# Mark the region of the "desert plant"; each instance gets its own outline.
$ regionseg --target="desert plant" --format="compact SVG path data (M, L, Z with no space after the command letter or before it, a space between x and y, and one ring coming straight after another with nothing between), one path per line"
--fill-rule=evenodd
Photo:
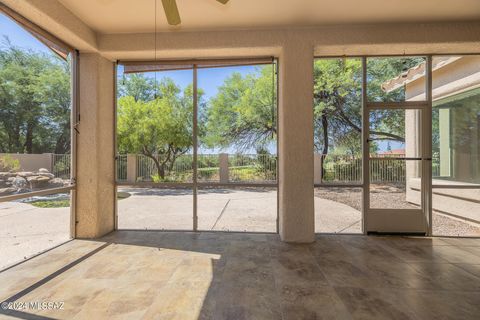
M18 171L20 168L20 163L18 159L14 159L11 155L6 155L1 157L0 158L0 171Z

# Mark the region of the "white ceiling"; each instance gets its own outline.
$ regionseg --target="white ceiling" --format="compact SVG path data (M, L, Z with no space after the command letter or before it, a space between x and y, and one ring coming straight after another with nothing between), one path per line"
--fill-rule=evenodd
M214 0L177 0L182 22L181 27L171 27L167 24L162 5L161 0L157 0L157 27L158 31L199 30L210 30L248 28L306 26L328 24L398 22L421 22L480 20L480 0L231 0L227 5L223 5ZM155 24L155 0L58 0L94 30L101 33L124 33L153 32Z

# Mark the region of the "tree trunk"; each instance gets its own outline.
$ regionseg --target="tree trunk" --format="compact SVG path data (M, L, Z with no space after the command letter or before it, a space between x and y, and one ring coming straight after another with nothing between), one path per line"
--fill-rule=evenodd
M157 171L158 176L163 180L165 177L165 170L164 165L161 165L157 158L152 154L150 152L146 152L144 149L143 154L154 161Z
M321 118L322 122L323 132L324 146L322 151L321 160L321 173L322 181L325 177L324 162L329 150L328 127L328 121L327 114L323 113Z
M28 122L27 125L27 129L25 139L26 139L25 142L24 146L26 150L26 153L31 154L33 153L33 132L34 126L33 122Z

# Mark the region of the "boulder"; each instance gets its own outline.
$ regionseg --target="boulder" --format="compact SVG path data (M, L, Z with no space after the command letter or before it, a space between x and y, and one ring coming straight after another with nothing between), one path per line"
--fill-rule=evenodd
M17 189L25 189L28 187L28 183L26 179L20 176L16 176L11 182L12 187L16 188Z
M38 171L38 173L49 173L48 169L44 168L40 168Z
M0 179L7 179L13 177L15 177L17 174L13 172L0 172Z
M5 196L10 195L16 193L17 189L12 187L7 187L9 188L1 188L0 191L0 196Z
M64 180L60 178L55 178L51 180L48 183L49 188L62 187L65 185Z
M19 176L24 177L28 177L35 176L36 174L32 172L17 172L16 175Z
M41 176L47 177L51 179L55 178L56 177L52 174L47 172L45 173L40 172L36 175Z
M46 188L48 185L48 183L51 179L47 177L36 175L38 176L31 176L27 177L27 181L29 182L31 189L37 189Z

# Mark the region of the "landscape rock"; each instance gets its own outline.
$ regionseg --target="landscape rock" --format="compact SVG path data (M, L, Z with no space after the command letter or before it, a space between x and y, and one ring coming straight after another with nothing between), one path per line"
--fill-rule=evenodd
M27 177L27 180L30 185L30 188L33 189L39 189L44 188L48 186L48 183L51 179L48 177L40 176L36 175L38 176L31 176Z
M14 173L16 172L0 172L0 187L3 191L2 192L10 194L15 193L29 192L33 190L58 187L62 187L68 184L68 180L64 180L60 178L55 178L54 174L50 173L47 169L43 168L35 172L25 171Z
M26 179L20 176L18 176L14 178L11 183L12 187L13 187L17 189L25 189L28 187L28 183Z
M56 187L63 187L65 184L63 179L59 178L54 178L48 182L49 188Z
M5 196L13 194L17 192L17 189L12 187L7 187L9 188L1 188L0 191L0 196Z
M0 172L0 179L6 179L14 177L18 174L17 173L11 172Z
M38 173L39 176L42 176L47 177L51 179L55 178L56 177L52 174L47 172L45 173Z
M16 175L19 176L24 177L28 177L35 176L36 174L32 172L17 172Z

